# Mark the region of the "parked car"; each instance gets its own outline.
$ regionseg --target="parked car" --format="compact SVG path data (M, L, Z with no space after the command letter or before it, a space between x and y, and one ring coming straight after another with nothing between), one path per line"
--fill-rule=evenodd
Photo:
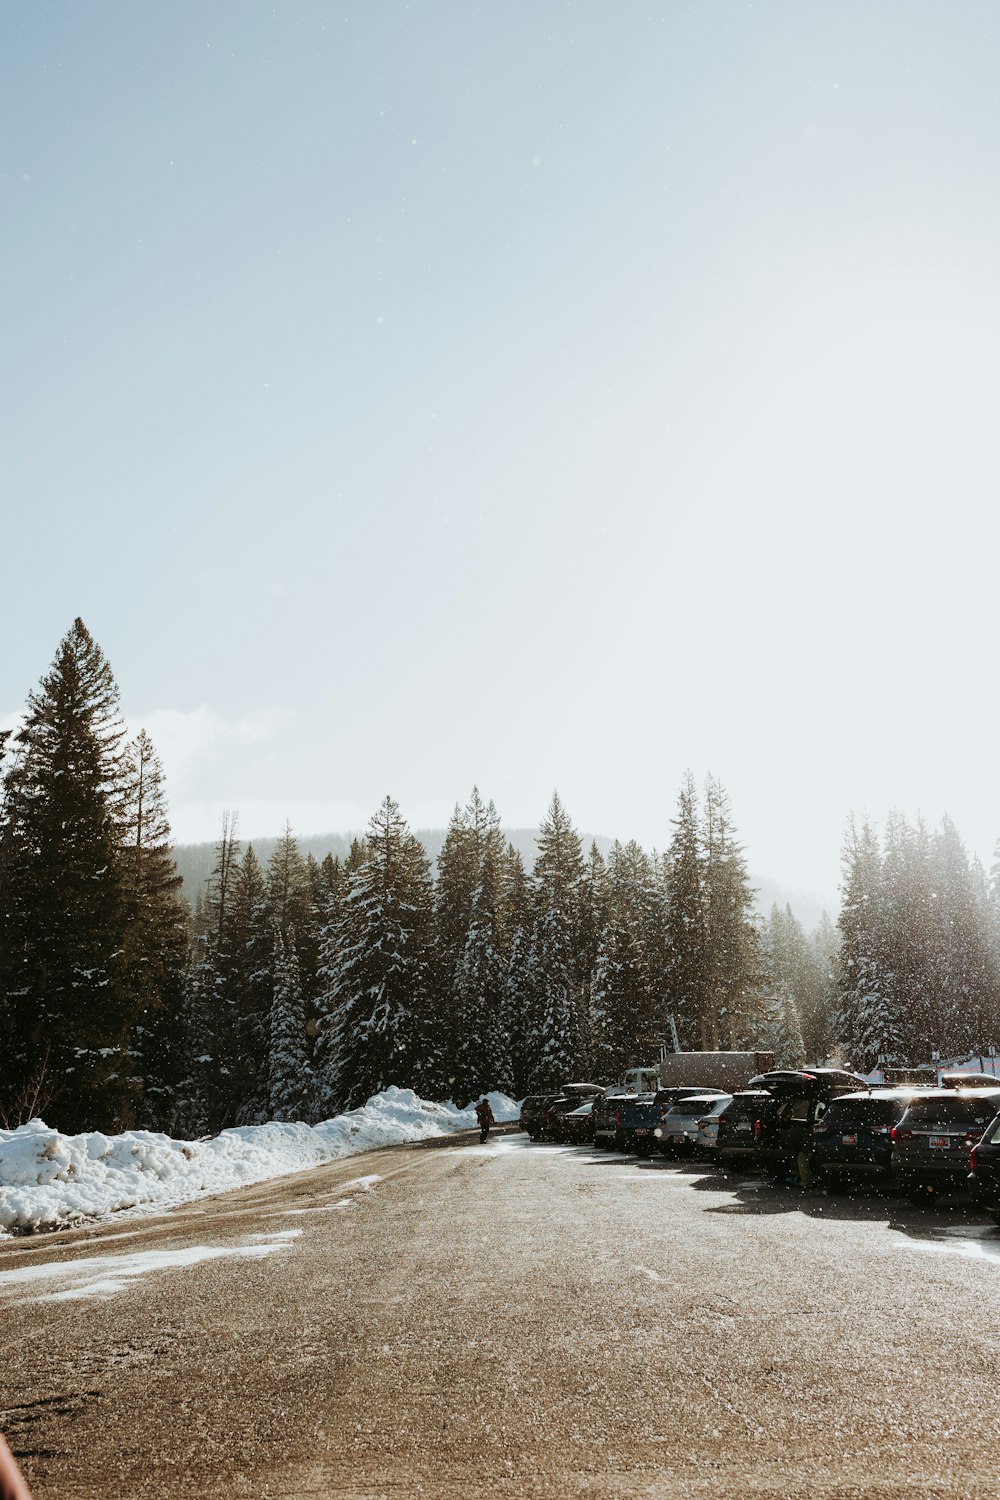
M593 1117L594 1101L590 1100L577 1108L573 1109L562 1115L560 1123L560 1139L571 1145L589 1144L593 1139Z
M840 1094L868 1088L867 1080L841 1069L814 1068L774 1070L751 1080L752 1088L766 1093L774 1103L760 1109L754 1118L752 1142L749 1149L732 1146L725 1152L721 1124L726 1112L720 1117L719 1147L721 1161L731 1167L738 1162L772 1174L796 1173L798 1155L804 1151L811 1155L813 1126L825 1110L830 1100ZM739 1134L747 1135L742 1126Z
M843 1191L853 1186L887 1186L891 1183L892 1130L919 1092L913 1088L895 1088L843 1094L831 1100L822 1116L814 1122L812 1138L813 1170L822 1186L833 1192Z
M716 1145L716 1159L727 1172L739 1173L758 1163L760 1138L769 1133L780 1102L765 1090L756 1089L737 1092L717 1116Z
M962 1192L968 1188L970 1149L978 1143L1000 1109L1000 1088L989 1090L979 1088L967 1090L947 1089L924 1093L914 1098L891 1133L893 1182L915 1202L927 1201L940 1193Z
M703 1095L713 1092L693 1087L675 1086L661 1089L650 1095L640 1095L619 1110L617 1117L618 1126L617 1137L621 1144L621 1149L632 1150L644 1155L649 1155L657 1144L656 1132L668 1110L680 1100L696 1095Z
M564 1086L556 1096L550 1098L544 1110L541 1136L556 1140L562 1139L562 1117L588 1100L601 1095L604 1091L600 1086L591 1084L569 1084Z
M697 1123L698 1135L695 1146L696 1150L713 1161L718 1161L718 1145L719 1123L722 1114L733 1097L724 1095Z
M619 1111L623 1104L631 1103L638 1097L634 1094L605 1094L594 1099L592 1112L593 1142L596 1146L612 1149L624 1150L624 1139L620 1134L618 1119Z
M733 1098L731 1094L713 1091L691 1095L670 1105L654 1132L662 1155L691 1154L699 1150L714 1148L718 1115ZM712 1126L711 1141L702 1127L710 1122Z
M994 1218L995 1222L1000 1226L1000 1113L988 1125L979 1142L974 1145L970 1154L970 1173L968 1179L968 1187L975 1203Z
M655 1105L655 1094L639 1094L628 1100L622 1100L616 1112L616 1145L622 1151L636 1151L640 1154L648 1154L652 1149L654 1141L653 1131L659 1120L659 1110Z
M545 1111L549 1103L557 1096L553 1092L526 1097L522 1102L519 1119L519 1128L528 1134L529 1138L536 1141L541 1137L545 1120Z

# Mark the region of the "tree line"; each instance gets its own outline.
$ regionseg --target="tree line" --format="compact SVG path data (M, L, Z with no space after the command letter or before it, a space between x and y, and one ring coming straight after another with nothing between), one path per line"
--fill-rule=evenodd
M655 1060L660 1045L770 1049L787 1065L828 1056L844 1034L853 1059L926 1044L932 1020L917 1032L886 949L858 939L855 913L870 910L847 876L842 953L830 922L807 935L787 907L760 920L726 791L712 776L702 789L685 776L664 852L648 852L632 841L586 850L557 794L542 821L531 869L504 836L497 810L475 790L452 817L435 868L389 796L343 858L304 856L288 828L265 864L240 841L235 817L224 820L209 884L192 911L183 899L171 851L162 767L147 734L126 735L111 669L81 620L75 621L6 748L0 808L0 1117L10 1125L41 1112L62 1129L148 1127L187 1135L271 1119L318 1119L359 1104L391 1083L462 1103L491 1088L521 1097L576 1077L610 1082L627 1066ZM968 991L965 927L951 930L951 968L939 961L934 975ZM891 994L892 1014L905 1016L912 1033L900 1039L872 1019ZM886 906L880 933L893 926Z
M943 1058L990 1054L1000 1041L1000 852L989 876L976 858L971 860L953 823L946 816L935 830L895 813L888 819L883 837L869 822L850 821L843 856L839 1028L855 1064L867 1070L883 1065L910 1067L928 1063L935 1053Z

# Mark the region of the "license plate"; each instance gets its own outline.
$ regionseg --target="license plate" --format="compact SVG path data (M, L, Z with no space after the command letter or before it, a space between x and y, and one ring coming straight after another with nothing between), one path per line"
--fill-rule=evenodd
M930 1136L928 1142L929 1147L935 1149L941 1149L945 1150L950 1149L952 1142L952 1138L947 1136Z
M636 1129L636 1134L642 1136L646 1135L650 1133L649 1129L641 1127Z
M857 1146L857 1135L846 1135L842 1137L842 1143L846 1146Z
M749 1121L738 1121L735 1127L737 1131L750 1132L751 1126Z

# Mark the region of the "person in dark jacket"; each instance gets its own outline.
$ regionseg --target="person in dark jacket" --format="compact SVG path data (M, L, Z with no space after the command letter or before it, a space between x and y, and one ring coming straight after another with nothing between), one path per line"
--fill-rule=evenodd
M496 1123L488 1100L484 1096L475 1107L475 1112L480 1128L480 1143L484 1143L488 1137L490 1127Z

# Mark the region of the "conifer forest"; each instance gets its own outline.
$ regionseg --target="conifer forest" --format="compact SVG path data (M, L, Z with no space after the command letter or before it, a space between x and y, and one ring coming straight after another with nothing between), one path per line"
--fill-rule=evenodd
M991 1051L1000 1039L1000 878L970 858L950 821L932 829L894 814L883 831L848 820L839 918L807 934L787 906L758 916L746 860L723 784L685 776L661 852L615 842L607 855L584 846L557 794L541 820L531 869L504 835L499 814L475 787L454 813L434 868L390 795L344 857L303 855L289 827L264 864L228 815L219 833L211 879L192 909L184 898L173 854L162 765L146 733L127 734L111 667L79 618L28 702L19 728L3 737L0 845L0 1123L10 1127L38 1115L64 1131L144 1127L186 1137L271 1119L315 1121L357 1106L392 1083L463 1104L490 1088L519 1098L574 1078L610 1082L628 1065L653 1062L675 1028L681 1048L770 1049L785 1066L834 1057L859 1070Z

